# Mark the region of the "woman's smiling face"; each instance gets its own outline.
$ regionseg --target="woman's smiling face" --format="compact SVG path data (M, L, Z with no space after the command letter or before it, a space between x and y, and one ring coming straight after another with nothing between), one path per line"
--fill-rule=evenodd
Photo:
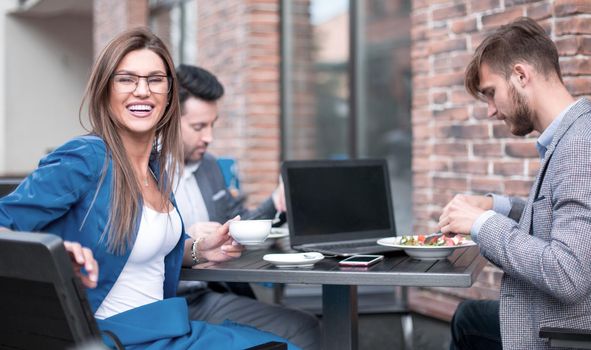
M147 133L153 133L157 124L164 112L168 98L168 93L163 91L168 91L170 83L166 77L167 73L164 61L155 53L148 48L132 51L125 55L117 67L111 80L110 107L120 127L124 132L140 134Z

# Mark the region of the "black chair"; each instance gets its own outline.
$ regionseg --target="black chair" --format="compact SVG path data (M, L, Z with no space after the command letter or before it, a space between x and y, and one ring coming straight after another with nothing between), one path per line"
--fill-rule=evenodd
M69 256L64 247L61 238L56 235L5 231L0 231L0 349L64 349L68 348L83 349L105 349L100 334L110 337L117 349L124 349L115 334L109 332L100 332L90 308L84 288L79 279L75 276ZM288 348L286 343L268 342L250 350L283 350Z
M0 233L0 297L0 349L62 349L79 344L86 344L99 341L100 333L89 306L84 289L74 273L70 259L59 237L49 234L19 233L4 231Z
M540 337L549 339L550 345L552 347L563 347L585 349L591 349L591 329L556 328L554 327L542 327L539 333Z

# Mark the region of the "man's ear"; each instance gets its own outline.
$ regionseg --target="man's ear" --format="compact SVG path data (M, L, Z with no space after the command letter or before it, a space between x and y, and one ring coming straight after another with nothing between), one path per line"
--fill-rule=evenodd
M522 63L518 63L513 66L512 74L512 78L516 84L522 88L524 88L530 83L532 76L531 66Z

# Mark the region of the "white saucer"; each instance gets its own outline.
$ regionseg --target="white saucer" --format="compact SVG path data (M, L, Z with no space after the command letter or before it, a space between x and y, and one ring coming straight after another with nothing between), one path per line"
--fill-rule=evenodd
M267 238L275 239L277 238L281 238L289 236L289 229L286 227L277 227L275 228L271 228L270 234L269 234Z
M311 267L317 262L323 259L324 257L321 253L313 252L307 252L305 253L274 254L267 254L263 256L263 260L271 263L278 267L284 268L287 267Z
M402 237L389 237L387 238L383 238L377 241L377 244L392 247L403 249L407 255L420 260L434 260L443 259L450 255L455 249L467 247L476 245L477 244L470 240L465 240L461 245L451 246L423 246L401 245L399 244Z

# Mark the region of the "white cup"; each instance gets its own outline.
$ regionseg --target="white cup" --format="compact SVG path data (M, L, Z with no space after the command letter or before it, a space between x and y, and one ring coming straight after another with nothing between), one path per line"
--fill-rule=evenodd
M231 236L239 243L244 245L253 244L259 244L264 242L271 230L272 220L239 220L230 222L229 231Z

